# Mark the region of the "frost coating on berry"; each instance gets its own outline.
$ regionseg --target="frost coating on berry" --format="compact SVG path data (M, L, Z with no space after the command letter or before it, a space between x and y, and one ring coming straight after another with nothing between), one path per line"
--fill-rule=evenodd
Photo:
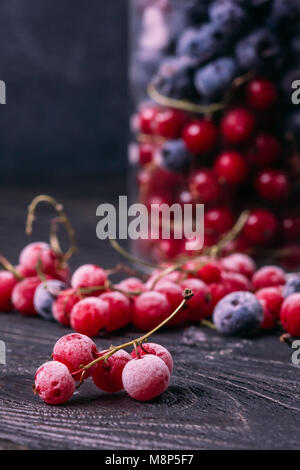
M23 280L17 284L14 288L12 292L12 302L15 309L19 312L25 315L36 315L37 313L35 309L33 301L36 288L38 287L41 281L38 277L30 277Z
M277 287L271 287L263 288L257 291L255 294L258 299L265 302L267 307L274 318L278 318L279 317L280 309L284 299L281 286Z
M173 282L164 280L164 278L159 282L158 282L154 289L158 292L165 294L169 302L171 307L171 311L174 311L182 301L182 293L183 289L177 284ZM187 317L187 312L185 309L181 309L168 323L169 326L176 325L180 324L186 321Z
M18 281L12 273L7 271L0 271L0 311L5 312L9 312L12 308L11 296L13 289L18 282Z
M105 362L101 361L96 365L92 375L93 380L96 386L100 389L106 392L111 393L117 392L123 389L122 377L122 373L125 366L132 358L125 350L120 350L115 353Z
M300 293L296 293L292 295L285 299L282 305L280 313L280 320L284 329L293 336L300 337Z
M61 292L60 293L54 302L52 308L53 317L60 323L65 326L70 326L70 315L72 310L76 303L78 303L81 299L76 293L75 289L68 289Z
M290 276L289 276L285 285L283 288L283 295L285 298L295 293L300 293L300 274L295 274Z
M266 287L275 287L280 285L284 285L286 281L285 272L280 268L276 266L264 266L255 272L252 279L252 283L255 290Z
M129 292L136 291L142 291L142 292L146 290L146 286L145 285L139 278L134 277L130 277L123 280L118 284L115 286L125 291L131 291Z
M234 292L229 294L219 301L214 310L213 315L213 320L216 327L219 332L225 335L247 336L256 331L263 320L263 309L255 295L249 292Z
M41 283L35 291L34 296L34 306L37 313L42 317L47 320L53 320L53 316L52 307L55 300L59 292L67 288L66 284L58 280L50 280Z
M198 279L185 279L181 284L182 289L191 289L194 295L186 304L186 308L188 319L191 321L198 321L211 315L212 306L211 303L211 296L210 291L208 287L205 283Z
M135 359L139 357L144 356L148 354L151 354L158 357L164 361L170 372L170 374L172 374L173 368L173 359L171 353L164 347L159 344L155 343L144 343L143 345L138 347L136 352L135 348L131 353L131 358Z
M124 368L122 375L123 386L131 398L133 398L139 401L148 401L162 394L168 387L170 380L170 372L163 360L156 356L150 354L141 357L140 359L136 359L128 362Z
M168 317L171 313L171 307L166 295L155 291L145 292L135 299L134 305L133 316L133 322L136 327L137 328L143 331L148 331L152 329Z
M117 330L127 325L131 320L131 304L129 298L123 294L118 291L105 293L100 296L101 300L107 303L109 311L108 321L105 328L108 332L112 331Z
M251 279L256 269L256 265L253 259L248 256L248 255L240 253L234 253L223 258L221 261L222 266L225 270L233 272L242 274L248 278Z
M42 399L42 400L48 404L56 405L64 403L72 396L75 390L75 383L67 367L62 363L54 361L50 361L43 364L37 371L35 377L35 391Z
M108 304L99 298L89 297L78 302L73 308L71 312L70 318L70 322L73 329L78 332L84 334L88 336L96 336L102 328L103 328L107 325L109 317L109 311Z
M87 336L77 333L72 333L63 336L55 343L52 355L53 360L64 364L69 369L70 373L76 372L80 369L82 365L86 365L93 361L96 358L97 350L95 343ZM90 376L92 372L92 368L87 370L84 377L86 378ZM81 373L74 376L74 380L80 380Z
M99 286L103 286L107 280L107 276L105 272L102 268L95 265L90 264L86 264L81 266L74 272L71 280L71 284L74 289L82 288ZM93 294L96 295L95 291Z
M42 242L35 242L28 245L22 250L20 254L19 263L23 269L25 269L27 276L35 276L37 272L36 269L40 261L41 263L41 268L44 273L51 275L55 275L56 269L58 265L58 260L57 256L51 248L49 244Z

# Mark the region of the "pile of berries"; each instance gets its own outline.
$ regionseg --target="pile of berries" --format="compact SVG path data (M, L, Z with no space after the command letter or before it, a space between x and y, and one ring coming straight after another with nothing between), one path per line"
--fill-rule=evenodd
M123 349L119 349L107 358L102 360L109 351L98 351L96 345L89 337L76 333L62 336L54 346L52 354L53 360L45 363L39 367L35 375L34 392L40 396L47 404L56 405L64 403L70 399L75 391L77 381L81 384L83 380L92 377L94 384L101 390L108 393L115 393L124 389L131 398L141 401L149 401L163 393L168 387L173 367L173 360L169 351L157 343L145 343L140 346L136 346L130 354Z
M154 203L205 204L205 246L211 246L233 225L238 214L245 208L252 210L249 220L239 238L227 249L257 256L270 250L287 270L300 267L300 230L299 203L300 153L299 148L300 112L291 102L292 81L300 76L299 58L300 48L300 4L298 0L272 0L254 1L228 0L202 1L198 0L184 1L167 0L147 3L139 9L148 39L146 48L142 29L139 49L132 75L132 81L138 80L140 68L146 67L145 56L152 60L157 36L166 40L158 46L159 58L153 71L154 77L148 76L149 92L153 100L142 100L132 123L133 132L139 141L130 147L130 161L138 165L137 180L140 201L149 206ZM144 256L150 253L154 260L169 260L189 252L187 240L142 240L137 251ZM203 108L204 112L188 111L190 106ZM211 111L216 104L222 105L217 111ZM151 24L153 28L153 40L151 44ZM158 22L163 31L157 32Z

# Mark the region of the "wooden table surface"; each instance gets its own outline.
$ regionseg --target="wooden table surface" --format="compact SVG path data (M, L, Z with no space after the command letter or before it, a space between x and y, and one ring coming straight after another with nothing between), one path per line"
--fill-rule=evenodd
M299 449L300 427L300 369L291 363L291 350L279 341L277 334L242 340L222 337L208 328L193 326L177 329L165 329L152 337L152 341L160 343L171 350L175 365L171 385L163 395L149 403L140 403L132 400L122 392L112 395L106 394L97 389L89 379L66 405L56 407L45 405L31 390L35 369L49 358L55 341L70 330L55 323L50 323L38 318L28 318L13 313L0 315L0 340L6 341L7 365L0 365L0 449L216 449ZM50 192L64 203L76 229L80 252L72 262L74 267L85 262L99 263L106 268L114 266L120 259L105 243L97 240L95 233L96 220L95 211L98 204L112 200L112 190L106 186L91 186L87 189L77 186L56 188L53 192L39 182L27 188L0 188L0 251L16 263L18 250L27 243L24 233L25 209L31 198L39 192ZM96 338L96 345L102 348L132 339L138 334L132 327L113 335ZM37 240L47 233L46 226L50 211L41 211L33 239ZM120 194L124 194L124 177L114 181Z

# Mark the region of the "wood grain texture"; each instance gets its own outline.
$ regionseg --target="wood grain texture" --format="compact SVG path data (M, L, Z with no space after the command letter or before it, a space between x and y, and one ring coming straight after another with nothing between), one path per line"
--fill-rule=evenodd
M7 349L7 366L0 366L0 448L60 449L299 449L300 407L299 368L291 364L291 350L279 342L278 334L242 340L222 337L212 330L195 326L177 329L165 329L152 337L152 341L158 342L169 348L174 358L175 367L171 385L163 395L149 403L140 403L132 400L122 392L112 395L101 393L89 379L67 405L55 407L45 405L38 397L33 395L31 388L35 371L39 365L49 359L55 341L69 330L57 324L13 314L0 314L0 339L5 341ZM81 248L80 254L74 259L74 265L94 261L109 267L121 260L108 247L97 240L95 234L95 208L101 201L110 202L110 192L102 188L98 190L77 191L73 188L56 190L54 196L62 198L76 228ZM23 232L24 208L39 189L35 188L10 191L0 188L0 200L6 202L0 206L1 229L0 234L1 250L11 258L26 242ZM96 339L97 346L103 348L134 338L138 334L131 327L112 336L104 336ZM43 231L38 221L34 239L39 238ZM121 180L118 189L122 195L123 185ZM44 188L44 192L50 192L51 188ZM43 215L40 219L46 221L47 217Z

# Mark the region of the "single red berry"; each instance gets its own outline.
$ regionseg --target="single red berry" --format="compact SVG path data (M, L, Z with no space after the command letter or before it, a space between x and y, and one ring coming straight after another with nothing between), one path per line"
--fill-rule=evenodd
M179 282L179 281L181 277L181 273L178 271L174 271L170 273L166 274L162 277L161 277L162 271L163 270L157 269L153 271L152 272L147 281L145 285L146 289L151 290L152 290L153 283L155 282L155 286L158 287L158 285L163 284L166 282L170 282L175 283ZM160 278L159 280L158 277L160 277Z
M267 287L258 290L255 295L260 300L264 300L270 312L274 318L278 318L283 300L284 300L281 287Z
M252 279L253 288L256 290L267 287L275 287L286 284L286 279L285 272L280 268L276 266L264 266L256 271Z
M187 279L180 283L183 289L192 289L194 296L186 303L186 308L188 320L193 322L197 322L209 316L212 312L211 297L209 288L204 282L199 279Z
M300 217L295 215L296 216L287 216L283 218L282 222L282 226L284 237L286 241L291 242L298 241L300 238Z
M274 328L276 324L276 319L272 314L268 306L266 301L263 299L259 299L259 301L262 307L263 311L263 320L260 326L261 329L268 330Z
M37 313L34 307L34 301L33 303L34 295L35 291L41 282L38 277L30 277L23 280L16 284L12 291L12 295L11 299L14 307L19 313L26 315L36 315Z
M50 275L55 276L58 265L58 257L51 248L49 244L42 242L35 242L28 245L21 251L19 259L19 263L23 269L23 273L25 273L26 277L32 276L36 276L38 264L40 263L42 272Z
M248 278L242 274L240 273L223 271L221 275L221 281L228 293L234 292L237 291L247 291L251 290L251 284Z
M263 78L256 78L248 83L246 90L247 101L250 106L256 109L260 110L264 110L270 108L276 101L278 96L276 87L273 82L267 79Z
M109 313L108 322L105 327L106 331L111 332L119 329L125 326L130 323L131 319L131 304L129 298L119 292L115 291L102 294L99 298L108 304Z
M251 244L256 244L263 245L271 243L275 238L278 232L279 224L277 219L273 213L267 210L261 209L257 209L251 211L247 221L244 227L243 233L247 241Z
M168 109L163 109L157 112L154 117L152 129L154 134L156 134L167 139L176 139L181 137L182 130L187 118L186 119L186 114L179 110L167 108Z
M65 326L70 326L70 315L73 308L75 304L79 302L82 299L76 294L76 290L72 289L67 289L67 290L60 292L58 296L54 302L52 308L53 317L60 323Z
M295 293L286 298L283 303L280 312L280 320L284 329L292 336L300 336L300 293Z
M140 143L138 149L138 161L141 166L145 165L153 161L156 146L150 143Z
M12 308L12 304L11 297L13 289L18 282L18 280L11 272L5 271L0 271L0 311L5 312L9 312Z
M258 175L255 181L255 186L260 197L263 199L270 201L282 201L287 199L289 194L290 188L290 184L287 175L283 171L277 170L262 170Z
M199 201L205 204L212 204L218 201L220 194L220 186L214 173L210 170L204 169L200 169L192 174L190 178L190 190L195 200Z
M218 177L220 182L225 183L234 184L238 184L242 183L245 179L247 174L247 165L245 160L239 152L233 151L225 151L215 160L214 165L214 169Z
M128 362L123 369L122 378L123 385L130 397L140 401L148 401L162 394L168 387L170 380L170 373L168 368L163 360L156 356L151 354L147 354L138 359L133 360Z
M182 301L182 289L179 285L167 280L163 279L154 287L155 291L165 294L168 300L171 307L171 312L175 310ZM185 322L187 318L187 314L185 309L181 309L173 319L168 322L168 325L171 326L181 324Z
M273 165L279 158L282 150L279 139L272 134L266 132L262 132L257 134L254 138L252 143L245 155L247 160L249 164L259 168L264 168Z
M256 269L256 265L253 259L247 255L242 253L234 253L221 259L221 264L223 268L227 271L243 274L245 276L249 279L251 279Z
M230 289L227 288L229 287L221 282L217 283L213 283L209 285L210 292L211 296L211 300L212 308L213 309L220 300L228 294L230 293Z
M46 404L56 405L64 403L70 399L75 390L75 383L67 367L62 363L55 361L49 361L40 366L35 375L35 383L34 390Z
M138 118L138 127L141 133L148 134L153 134L153 125L154 119L157 113L161 109L157 106L153 105L147 105L142 108L139 113Z
M147 290L145 284L138 278L134 277L130 277L123 280L115 286L118 288L127 292L130 292L139 291L143 292Z
M110 393L114 393L123 390L122 376L123 370L125 366L132 358L130 354L123 350L119 350L111 356L105 361L104 360L97 363L93 371L92 377L95 384L98 388L106 392ZM102 355L108 351L103 351L99 353L98 357Z
M89 297L84 299L77 303L73 308L71 312L70 318L70 322L73 329L79 333L89 336L96 336L102 328L105 328L108 322L109 317L109 313L108 304L99 298L93 297Z
M168 350L162 346L158 344L154 343L145 343L141 346L139 346L131 352L131 358L136 359L145 355L150 354L151 354L158 357L164 361L170 372L170 374L172 374L173 368L173 360L172 356Z
M81 266L74 272L71 280L71 284L74 289L87 288L91 287L104 286L107 280L107 275L105 271L101 267L91 264L87 264ZM93 291L92 295L100 294L104 290L99 289L99 291Z
M187 147L190 152L197 155L207 153L213 150L217 144L218 136L218 131L215 125L210 121L202 119L187 124L183 131L183 139Z
M152 291L150 292L146 292L142 294L136 298L134 303L133 318L133 323L135 327L143 331L149 331L160 324L164 320L172 313L170 304L165 294L159 293L161 292Z
M255 125L255 120L253 115L248 109L244 108L237 108L231 110L227 112L222 120L221 125L221 130L224 137L227 141L233 144L239 144L243 143L248 140L251 136L253 132Z
M204 222L205 230L211 230L219 234L223 234L231 229L235 222L235 218L232 212L229 208L225 207L221 207L219 208L214 208L206 210L204 216Z
M203 266L197 270L197 277L201 280L206 284L217 283L221 281L221 270L220 265L216 262L212 261L207 263Z
M87 336L77 333L72 333L63 336L58 340L54 346L52 354L53 360L64 364L69 370L71 374L80 371L84 365L86 365L93 361L97 356L97 349L95 343ZM84 378L88 378L92 373L92 367L84 373ZM80 380L81 376L81 372L73 376L74 380Z

